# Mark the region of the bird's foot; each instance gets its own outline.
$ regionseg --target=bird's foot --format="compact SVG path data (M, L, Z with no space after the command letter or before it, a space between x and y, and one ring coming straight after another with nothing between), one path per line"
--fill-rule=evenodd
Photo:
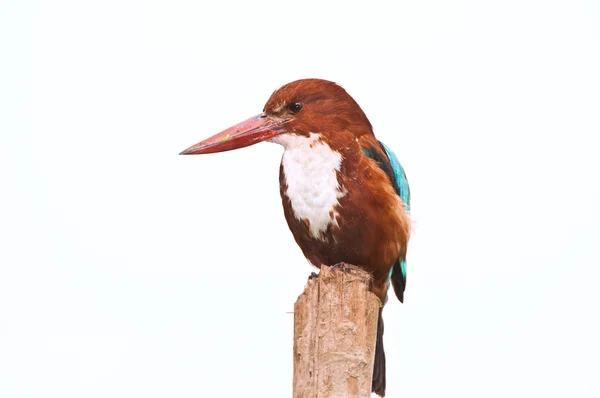
M334 269L338 269L343 272L347 273L350 272L351 268L351 266L350 265L343 262L342 262L335 264L329 268Z
M319 275L315 272L311 272L310 276L309 274L308 280L310 280L318 277Z

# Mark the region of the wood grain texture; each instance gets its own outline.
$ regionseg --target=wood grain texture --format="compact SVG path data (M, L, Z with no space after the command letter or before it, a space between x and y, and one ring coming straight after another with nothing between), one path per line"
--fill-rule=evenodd
M345 270L333 269L323 266L319 276L309 280L304 291L299 297L294 306L294 365L293 398L369 398L371 394L371 385L378 316L381 301L370 291L371 278L370 274L356 267L346 266Z

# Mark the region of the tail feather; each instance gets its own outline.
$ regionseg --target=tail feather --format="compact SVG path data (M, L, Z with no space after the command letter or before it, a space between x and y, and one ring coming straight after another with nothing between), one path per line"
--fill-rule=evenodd
M399 260L393 265L391 276L391 280L396 296L400 302L403 302L404 293L406 286L406 275L405 272L407 271L402 269L402 265L406 266L405 260Z
M372 392L373 392L383 398L385 396L386 382L386 362L383 344L383 337L384 327L382 313L383 308L380 308L378 318L377 334L372 381Z

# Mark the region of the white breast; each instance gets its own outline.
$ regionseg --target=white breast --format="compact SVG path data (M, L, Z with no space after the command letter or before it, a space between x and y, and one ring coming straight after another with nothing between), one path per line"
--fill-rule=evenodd
M310 235L319 240L330 224L336 224L337 213L334 209L339 203L339 199L347 193L337 180L337 173L340 169L342 158L341 154L333 150L325 142L319 141L319 135L311 133L309 137L300 136L291 134L283 134L271 140L282 145L286 148L282 159L283 170L288 188L286 194L290 200L295 217L300 220L308 220Z

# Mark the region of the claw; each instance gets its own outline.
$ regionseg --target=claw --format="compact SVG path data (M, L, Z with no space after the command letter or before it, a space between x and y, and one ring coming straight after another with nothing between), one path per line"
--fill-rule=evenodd
M351 269L346 263L342 262L341 262L331 266L331 269L338 269L346 273L350 272L350 268Z

